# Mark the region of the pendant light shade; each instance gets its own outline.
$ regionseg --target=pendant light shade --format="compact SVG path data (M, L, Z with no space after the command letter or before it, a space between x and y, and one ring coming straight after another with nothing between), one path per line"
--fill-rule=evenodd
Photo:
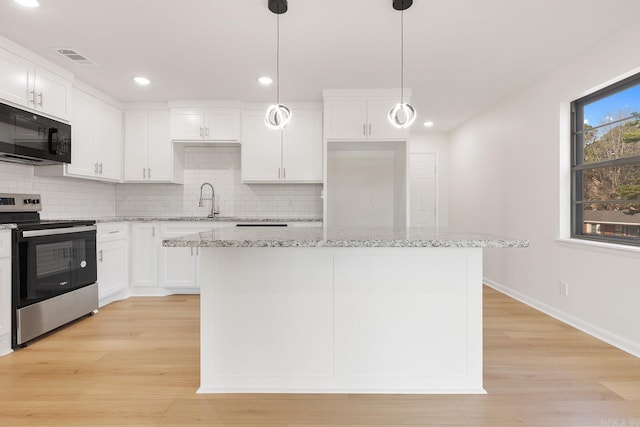
M290 109L286 106L281 104L275 104L268 107L267 112L265 118L265 124L271 129L277 130L285 128L289 121L291 117L291 113Z
M400 102L398 103L389 111L388 118L392 125L397 128L407 128L412 125L416 118L416 110L411 104L404 102L404 10L409 8L412 4L414 0L393 0L393 7L401 12L401 91Z
M288 8L287 0L269 0L268 6L270 11L276 14L277 24L277 35L276 58L276 104L270 106L267 110L265 117L265 123L268 128L276 130L280 130L285 128L289 122L292 116L291 111L288 107L280 103L279 91L280 87L279 80L279 48L280 30L279 21L280 15L286 12Z

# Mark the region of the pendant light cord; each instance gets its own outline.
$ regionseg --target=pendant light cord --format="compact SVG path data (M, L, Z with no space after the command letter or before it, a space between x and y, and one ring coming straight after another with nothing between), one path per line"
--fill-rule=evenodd
M404 101L404 91L403 93L404 87L404 10L402 10L401 13L401 98L400 102L403 103Z
M277 39L276 60L276 84L277 100L276 104L280 105L279 98L279 61L280 39L280 35L279 14L277 14Z

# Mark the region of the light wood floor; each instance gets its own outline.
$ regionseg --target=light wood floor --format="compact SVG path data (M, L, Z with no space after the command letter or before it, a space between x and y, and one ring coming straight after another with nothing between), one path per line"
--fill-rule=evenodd
M198 297L133 298L104 307L98 315L72 324L0 360L0 425L118 425L158 425L297 426L545 426L611 426L640 427L640 360L531 309L489 288L485 288L485 395L196 395L199 373Z

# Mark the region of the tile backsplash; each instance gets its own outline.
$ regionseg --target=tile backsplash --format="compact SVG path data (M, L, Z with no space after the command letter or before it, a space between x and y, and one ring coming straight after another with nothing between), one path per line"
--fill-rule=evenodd
M221 215L254 218L258 217L273 218L297 218L320 219L322 215L322 200L320 196L322 184L242 184L240 176L240 148L233 146L215 146L211 147L185 147L184 172L185 185L165 184L110 184L82 179L55 177L34 176L33 166L5 163L0 162L0 192L15 193L37 193L42 195L43 209L40 216L44 219L64 219L119 216L165 217L182 216L207 216L211 207L211 191L207 186L204 190L204 207L198 207L201 185L205 182L211 183L215 189L216 203Z
M41 194L43 209L40 214L43 219L77 218L114 216L116 212L116 186L95 181L57 177L50 177L34 176L32 166L0 162L0 192L13 193L32 193Z
M209 147L186 147L184 162L184 185L164 184L120 184L116 186L116 213L120 216L157 216L161 217L178 216L207 216L211 208L211 191L209 187L204 188L204 207L198 207L201 185L205 182L211 183L215 189L216 203L222 216L281 218L301 218L318 219L322 217L322 200L320 196L322 185L318 184L253 184L249 185L241 183L240 168L240 146L211 146Z

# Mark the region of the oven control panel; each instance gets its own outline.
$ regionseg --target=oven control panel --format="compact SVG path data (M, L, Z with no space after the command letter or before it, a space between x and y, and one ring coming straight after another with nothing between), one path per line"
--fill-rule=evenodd
M41 210L41 198L39 194L22 194L0 193L0 212L35 212Z

